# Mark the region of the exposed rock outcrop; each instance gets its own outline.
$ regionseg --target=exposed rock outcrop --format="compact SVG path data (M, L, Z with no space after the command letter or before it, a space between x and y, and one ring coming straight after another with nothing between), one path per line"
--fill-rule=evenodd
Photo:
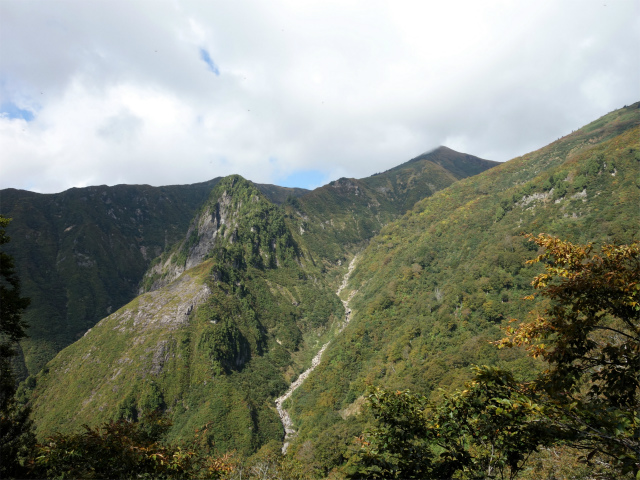
M237 224L233 207L231 195L225 190L215 204L208 205L192 222L182 243L165 261L151 267L145 276L155 278L147 290L142 286L139 291L140 295L146 291L154 291L168 285L176 279L184 272L202 263L214 248L219 236L230 236L231 243L233 243L233 237ZM186 250L186 261L177 262L176 258Z
M194 308L203 303L211 293L208 287L193 280L188 273L184 275L163 289L154 291L141 295L138 299L138 305L136 309L125 308L115 313L110 317L119 319L116 328L123 332L129 328L168 328L172 330L187 324Z

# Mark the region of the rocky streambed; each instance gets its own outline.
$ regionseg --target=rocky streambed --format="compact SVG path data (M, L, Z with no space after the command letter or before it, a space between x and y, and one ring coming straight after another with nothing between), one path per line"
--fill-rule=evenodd
M284 428L285 432L285 436L282 450L282 454L286 453L290 441L296 434L293 424L288 412L284 409L283 404L316 368L321 362L322 355L331 342L325 343L311 361L311 366L306 370L291 384L286 392L275 400L276 408ZM353 290L350 294L347 300L341 300L345 310L345 316L344 321L338 329L338 334L342 331L350 321L351 311L349 307L349 302L357 290ZM338 296L347 285L350 275L355 267L357 256L354 256L350 263L340 286L336 292Z

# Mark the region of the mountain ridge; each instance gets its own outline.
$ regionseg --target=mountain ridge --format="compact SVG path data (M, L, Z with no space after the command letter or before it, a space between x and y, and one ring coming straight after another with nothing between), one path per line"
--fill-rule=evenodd
M7 231L15 240L7 245L7 251L14 256L23 284L24 294L34 299L31 306L24 318L31 325L30 338L22 342L17 366L19 379L35 373L58 351L78 338L99 320L132 299L139 290L150 262L171 245L185 232L192 217L222 178L218 177L211 180L194 184L157 187L138 185L95 186L70 189L60 193L46 194L10 189L0 190L0 214L14 218ZM317 217L310 225L303 220L297 230L308 228L306 237L316 237L316 244L336 245L334 237L344 238L347 244L358 245L409 207L413 200L399 202L394 200L407 193L397 193L391 188L391 198L386 200L378 192L368 189L373 204L381 197L384 212L376 212L357 204L347 191L342 193L341 204L355 208L355 215L361 215L358 229L351 231L348 219L344 218L339 227L324 224L327 214L327 201L337 198L335 191L323 196L323 187L314 191L263 184L254 184L272 203L305 205ZM344 260L345 249L331 248L324 257L329 265ZM456 179L450 178L423 182L442 188ZM426 188L413 191L419 197L431 194L433 189ZM414 184L432 172L428 170L414 177ZM439 177L448 176L440 170Z
M422 160L427 160L437 164L457 175L461 178L473 175L485 170L482 166L495 166L502 163L484 159L468 154L458 152L446 146L442 145L434 149L421 154L404 163L389 170L401 169L403 166L418 162ZM465 171L462 166L469 167Z

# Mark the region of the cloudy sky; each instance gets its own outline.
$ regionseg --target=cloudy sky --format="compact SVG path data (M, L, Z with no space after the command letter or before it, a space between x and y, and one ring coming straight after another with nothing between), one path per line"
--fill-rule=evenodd
M48 192L96 184L141 183L160 185L197 182L236 172L256 182L312 188L342 176L363 177L392 167L440 145L501 162L543 146L610 111L640 100L640 3L636 0L435 1L267 0L260 1L0 0L0 186Z

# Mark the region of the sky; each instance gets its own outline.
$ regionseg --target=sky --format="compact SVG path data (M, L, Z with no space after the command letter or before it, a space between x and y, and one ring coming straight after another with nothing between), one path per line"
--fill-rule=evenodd
M640 100L640 2L636 0L471 0L411 1L293 0L245 1L0 0L0 186L50 193L92 185L139 184L162 185L194 183L236 173L255 182L312 189L340 177L362 178L388 169L441 145L486 159L504 161L542 147L613 110Z

